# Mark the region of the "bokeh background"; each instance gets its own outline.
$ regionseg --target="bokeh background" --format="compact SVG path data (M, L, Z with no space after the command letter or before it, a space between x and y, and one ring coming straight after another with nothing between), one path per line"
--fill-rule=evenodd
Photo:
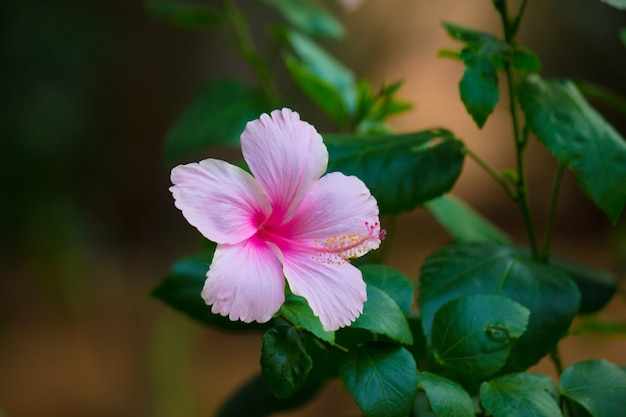
M118 0L11 0L0 4L0 175L3 185L0 203L0 414L4 417L212 416L231 391L259 371L260 335L225 334L199 326L146 295L163 277L174 260L195 250L199 237L174 207L169 192L169 169L162 155L164 138L171 125L205 83L223 76L253 79L241 59L210 31L183 31L150 19L141 2ZM483 130L478 130L458 99L458 83L463 70L459 63L437 57L437 50L460 46L447 38L440 22L445 20L499 34L499 20L489 1L439 0L367 0L355 11L344 11L335 0L323 1L348 27L347 40L326 45L360 76L379 82L405 80L400 96L417 104L413 111L392 121L398 132L447 126L496 168L513 167L512 146L504 98ZM539 53L544 63L543 75L592 81L626 96L626 48L618 41L618 29L626 25L626 15L595 0L530 0L520 35L521 43ZM614 226L577 190L571 175L566 175L558 206L554 240L554 254L623 275L626 244L625 220ZM396 235L389 241L389 264L416 278L425 256L449 240L429 215L420 210L399 217ZM496 184L469 160L454 191L521 242L525 241L519 214ZM541 145L532 145L528 166L535 219L542 230L555 165ZM624 365L625 338L577 336L563 342L565 364L593 357L605 357ZM358 415L358 411L338 382L332 384L309 407L286 415ZM278 17L259 7L253 19L260 47L267 47L266 24ZM619 294L601 315L609 319L626 321L624 298ZM297 108L304 118L323 128L330 125L303 99ZM619 113L599 107L624 136L626 121ZM549 364L541 362L538 369L553 373Z

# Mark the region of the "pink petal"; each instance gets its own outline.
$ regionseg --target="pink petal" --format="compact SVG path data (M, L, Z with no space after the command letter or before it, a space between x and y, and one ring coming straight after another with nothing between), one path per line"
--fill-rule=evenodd
M293 217L300 203L313 183L325 172L328 160L328 154L322 138L310 124L300 120L299 114L287 109L273 111L270 116L264 114L257 120L248 123L241 137L242 153L255 178L262 184L273 205L273 219L275 224L283 224Z
M314 314L319 317L324 329L328 331L334 331L342 327L350 325L363 311L363 305L367 298L366 285L359 270L348 262L329 263L313 260L308 252L300 251L285 251L283 255L283 269L291 290L294 294L302 296L306 299Z
M254 237L237 245L218 245L202 291L202 297L208 305L212 305L211 312L226 316L231 320L266 322L278 311L284 301L284 292L285 282L280 261L271 248L260 239Z
M380 229L377 202L363 182L354 176L346 176L341 173L336 172L325 175L312 187L301 204L297 213L292 222L284 227L283 234L295 241L315 239L322 250L324 245L333 250L338 249L337 254L346 257L358 257L380 245ZM345 254L341 252L342 245L346 250Z
M175 206L180 209L189 223L194 226L207 238L218 243L238 243L254 235L259 227L270 215L272 210L271 205L261 186L251 175L239 168L224 161L213 159L207 159L200 162L177 166L172 170L171 179L173 185L170 189L175 200Z

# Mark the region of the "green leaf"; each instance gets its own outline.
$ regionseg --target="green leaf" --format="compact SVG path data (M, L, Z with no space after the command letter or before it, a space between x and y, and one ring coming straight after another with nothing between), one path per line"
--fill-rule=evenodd
M330 117L337 123L341 125L347 123L349 116L345 104L340 92L325 80L316 75L292 56L285 56L285 63L291 75L298 87Z
M291 24L298 29L312 36L326 37L338 39L345 35L345 30L339 21L319 4L315 2L307 0L264 0L264 2L275 9Z
M488 242L505 245L510 245L511 242L507 235L474 210L468 205L460 199L450 194L447 194L424 203L425 207L437 220L455 240L462 242Z
M622 27L619 31L619 37L623 45L626 47L626 27Z
M363 312L355 321L351 326L351 328L365 329L380 335L384 335L390 339L400 343L409 345L413 343L413 337L405 316L393 299L382 290L372 285L367 285L367 300L363 308Z
M388 135L363 137L351 135L323 135L329 152L329 171L340 171L347 175L354 175L363 180L377 200L381 214L397 214L414 209L415 207L450 190L461 172L464 158L462 143L454 138L451 132L441 129L430 130L400 135Z
M426 393L431 407L437 416L464 417L474 417L475 413L472 400L467 392L457 383L441 376L425 372L420 372L417 376L418 381Z
M626 407L626 371L607 361L594 359L574 364L566 369L559 378L561 394L581 405L594 417L607 417L622 416Z
M415 362L411 354L405 349L399 346L380 344L366 344L350 351L346 356L340 368L340 376L347 389L358 405L367 417L406 417L410 412L414 398L417 392L417 370Z
M454 39L462 42L470 46L477 46L488 45L492 53L508 49L508 45L503 41L490 34L472 29L448 22L444 22L443 25L450 37Z
M498 295L474 295L457 298L444 304L434 315L432 330L432 343L434 356L438 363L447 369L472 380L483 380L495 374L504 366L509 355L512 340L520 337L525 331L530 313L528 309L505 297Z
M622 10L626 10L626 0L600 0L603 2L615 8Z
M576 334L586 333L587 334L591 333L597 336L619 336L623 337L626 336L626 322L622 321L610 321L599 318L591 318L583 321L579 321L573 331Z
M239 146L239 137L244 129L247 122L258 118L261 113L272 110L270 104L264 97L262 93L255 88L239 81L222 80L211 83L201 90L192 103L176 122L166 138L165 151L166 160L171 163L192 153L214 146L222 145Z
M372 86L367 80L360 80L358 84L358 102L356 118L356 126L355 131L360 134L369 135L388 134L393 131L386 123L387 119L395 115L408 111L414 106L410 103L400 100L394 96L402 84L400 81L389 84L383 84L377 93L373 93Z
M330 378L337 378L339 375L339 368L342 360L345 354L344 352L329 346L325 343L321 343L317 338L306 333L302 333L302 337L306 352L312 358L313 366L309 373L306 385L316 384L321 383Z
M581 294L581 301L579 311L580 314L590 314L598 311L607 304L616 292L619 285L617 277L610 272L587 267L576 264L555 258L552 258L551 264L567 273L570 278L575 282Z
M567 331L579 307L580 295L576 286L568 276L559 269L534 262L513 248L487 243L457 243L443 248L429 256L422 267L419 285L419 303L425 335L430 345L432 338L434 313L449 301L467 295L496 294L508 297L530 310L531 314L526 331L522 337L512 342L510 357L502 372L510 372L524 370L535 363L551 350Z
M211 312L211 307L206 305L201 297L201 293L206 277L206 273L211 262L213 254L212 252L205 252L182 258L173 265L165 279L151 291L151 295L176 309L205 324L228 330L263 330L270 326L266 323L246 323L239 321L232 321L228 318Z
M314 315L310 307L305 299L299 296L288 294L286 299L279 312L279 314L285 318L290 322L310 332L318 338L327 342L333 345L335 338L335 333L326 331L324 330L318 317Z
M301 334L291 326L280 322L264 333L260 363L263 377L269 390L278 398L286 398L303 387L313 364L311 358L307 353L304 347Z
M516 48L513 53L513 57L512 64L514 69L519 72L528 74L540 72L541 68L541 62L539 58L536 54L531 51L521 48Z
M216 414L216 417L266 417L272 415L277 412L294 409L302 406L312 400L319 391L320 385L308 385L288 398L282 399L278 398L271 393L268 389L261 374L258 374L253 377L232 394Z
M414 288L412 282L406 275L399 271L387 266L378 264L366 264L358 267L362 271L363 278L367 285L375 286L384 292L393 299L405 316L410 312L414 299Z
M626 202L626 140L590 106L572 82L565 80L544 80L534 74L522 81L518 87L518 96L528 123L532 130L562 165L575 171L577 182L581 188L609 218L613 223L617 221Z
M483 383L480 387L480 397L482 406L491 415L495 417L553 417L562 415L556 399L553 395L556 388L548 375L520 373L502 376Z
M154 18L165 22L177 27L188 29L201 29L218 26L223 22L222 17L219 12L203 4L183 1L161 0L151 0L144 3L149 14Z
M444 27L452 38L464 42L467 46L461 50L460 57L466 68L459 86L461 98L468 112L472 116L478 127L482 128L488 117L493 111L499 100L498 78L497 73L498 65L511 54L509 45L505 42L490 34L449 23L444 23ZM526 61L520 54L520 61L522 66L527 65Z
M492 63L489 55L485 54L483 49L465 48L461 51L460 56L466 68L459 85L460 96L468 112L472 117L479 128L483 127L488 117L494 110L499 100L500 94L498 86L498 78L496 68Z
M350 115L354 114L356 110L357 90L355 77L352 72L307 36L294 30L286 31L286 37L289 43L296 55L301 61L303 66L320 79L323 80L335 89L342 98L345 107Z

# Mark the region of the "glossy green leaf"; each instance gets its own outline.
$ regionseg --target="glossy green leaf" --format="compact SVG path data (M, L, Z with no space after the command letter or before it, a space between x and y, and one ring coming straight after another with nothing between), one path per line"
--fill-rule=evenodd
M239 146L239 138L247 122L258 118L261 113L272 110L270 104L257 89L240 81L223 80L211 83L201 90L190 105L175 123L166 138L165 153L167 162L173 162L192 153L214 146L222 145Z
M409 345L413 343L413 338L406 317L393 299L382 290L372 285L367 285L367 300L363 308L363 312L355 321L351 326L352 328L365 329L378 334L383 335L396 342Z
M580 187L605 213L613 223L617 221L626 202L626 140L591 107L572 82L565 80L544 80L534 74L521 82L518 87L519 99L528 123L532 130L562 165L573 170Z
M619 31L619 37L621 41L625 48L626 46L626 27L622 27Z
M621 10L626 10L626 0L599 0L611 6Z
M165 279L151 291L151 295L176 309L205 324L228 330L263 330L270 326L266 323L246 323L239 321L232 321L228 318L211 312L211 307L206 305L201 297L201 293L206 277L206 273L211 262L213 254L211 251L182 258L173 265Z
M341 23L331 14L315 1L307 0L262 0L275 9L291 24L298 29L312 36L326 37L338 39L344 37L345 31Z
M471 398L461 385L453 381L438 375L425 372L419 372L417 376L418 381L425 391L432 409L438 417L475 417L474 405Z
M292 56L286 56L285 61L287 67L291 75L298 87L330 117L336 122L341 125L347 123L349 116L344 101L339 91L326 81L315 74Z
M592 417L607 417L622 416L626 407L626 371L607 361L594 359L574 364L565 369L559 379L561 394L579 404L587 410Z
M444 22L443 25L450 37L471 46L477 46L488 45L491 52L496 52L508 49L508 45L503 41L491 34L484 32L464 27L463 26L448 22Z
M520 337L525 331L530 313L528 309L506 297L498 295L471 295L454 299L443 305L434 315L432 329L432 343L434 356L438 363L452 372L473 380L483 380L495 374L504 366L509 356L512 340Z
M414 209L415 207L450 190L460 174L464 159L462 143L454 138L451 132L441 129L431 130L399 135L368 136L364 137L349 135L323 135L329 152L329 171L340 171L347 175L354 175L363 180L377 200L381 214L396 214Z
M403 347L384 344L367 344L350 351L346 356L340 368L340 377L357 404L367 417L406 417L410 412L417 389L417 370L415 362L411 354Z
M507 235L460 199L450 194L447 194L424 203L425 208L429 211L454 239L460 242L488 242L507 245L511 242Z
M357 91L355 75L341 63L328 53L310 38L303 34L293 30L286 33L286 37L295 54L299 59L304 67L320 79L325 81L329 85L333 87L339 93L348 112L352 116L356 110Z
M461 51L460 56L465 66L465 70L459 85L460 97L468 112L472 117L479 128L483 127L488 117L494 110L499 100L500 94L498 86L498 78L496 69L489 57L480 49L466 48Z
M149 14L154 18L168 23L174 26L189 29L202 29L220 25L224 21L219 11L198 2L191 2L167 0L151 0L144 3Z
M581 301L579 311L580 314L588 314L596 312L603 308L610 300L616 292L619 285L617 277L610 272L592 268L553 258L551 261L551 265L564 271L576 284L581 294Z
M324 330L318 317L314 315L310 307L304 298L290 294L287 297L279 312L281 316L286 318L290 322L310 332L318 338L330 343L334 343L335 336L335 332L329 332Z
M429 344L432 340L433 320L436 311L449 301L467 295L496 294L508 297L530 310L531 314L526 331L522 337L512 342L510 357L502 372L510 372L524 370L535 363L551 350L567 331L579 307L580 295L576 286L568 276L559 269L534 262L513 248L487 243L457 243L443 248L428 257L422 268L419 284L419 304L422 317L424 331Z
M482 406L491 415L495 417L554 417L562 415L557 400L554 396L555 387L553 382L547 375L518 373L502 376L482 383L480 387L480 397Z
M386 293L390 298L394 300L404 315L408 315L414 300L414 288L412 282L406 275L399 271L387 266L378 264L367 264L359 267L362 273L363 278L367 285L371 285L376 287Z
M253 377L232 394L216 413L215 417L267 417L281 411L291 410L302 406L311 401L319 392L320 384L308 385L291 396L284 399L278 398L269 391L261 374L258 374Z
M466 47L462 49L459 55L465 66L465 71L459 85L461 98L468 112L481 129L488 117L493 111L499 100L499 94L497 68L498 63L502 61L502 55L509 52L510 48L505 42L490 34L449 23L443 23L450 37L466 44Z
M263 377L269 390L278 398L286 398L303 387L313 364L311 358L306 351L300 333L290 325L281 320L264 334L260 363Z

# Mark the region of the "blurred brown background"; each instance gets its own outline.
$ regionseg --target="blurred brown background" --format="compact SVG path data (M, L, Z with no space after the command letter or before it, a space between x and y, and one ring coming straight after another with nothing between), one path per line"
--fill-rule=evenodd
M169 167L162 160L163 139L169 127L203 84L219 76L251 77L242 61L209 31L182 31L150 20L141 3L118 0L66 1L22 0L0 4L0 172L4 187L0 205L0 416L10 417L210 416L234 388L259 371L260 335L222 334L199 326L148 297L146 292L163 277L172 261L195 250L199 237L173 206L169 190ZM483 131L478 130L458 99L458 83L463 70L458 62L437 58L438 49L460 47L446 37L440 23L445 20L499 34L499 21L488 0L368 0L354 12L344 11L332 0L324 1L346 23L349 34L345 42L326 45L360 76L371 78L374 82L406 80L400 96L417 103L415 110L393 121L399 132L444 125L497 168L513 167L512 146L504 97ZM626 49L618 41L617 30L626 25L625 15L595 0L530 0L519 38L524 45L538 52L544 63L543 76L590 80L626 95ZM622 272L626 245L624 219L614 228L576 188L572 176L567 174L557 210L553 253L598 267ZM396 235L385 243L391 246L389 264L416 278L424 256L449 240L427 213L419 211L400 217ZM469 160L454 191L523 243L520 216L499 187ZM625 338L572 337L563 342L565 363L602 356L624 365ZM555 167L545 150L539 144L531 148L529 174L536 221L541 231ZM294 415L359 415L356 408L338 383L332 383L314 403ZM617 296L602 315L624 320L623 297ZM302 117L323 127L327 123L303 101ZM601 109L622 134L626 134L626 121L609 109ZM254 18L262 45L264 24L277 17L267 12ZM542 371L553 372L548 362L539 364Z

